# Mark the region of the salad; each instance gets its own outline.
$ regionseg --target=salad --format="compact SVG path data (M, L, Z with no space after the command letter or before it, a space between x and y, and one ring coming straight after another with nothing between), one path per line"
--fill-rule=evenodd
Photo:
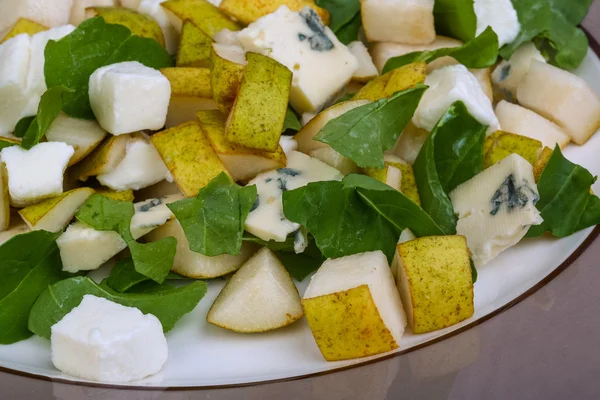
M600 126L600 98L572 71L584 60L589 43L578 27L592 1L541 0L316 0L120 0L0 0L0 166L0 344L9 345L37 335L48 340L54 366L68 375L104 382L133 382L159 372L168 360L167 334L185 314L193 312L214 278L228 279L206 316L206 322L237 333L265 333L305 319L324 358L329 361L358 358L396 350L406 329L417 335L446 328L470 318L474 314L473 291L478 271L504 251L530 237L562 238L600 222L600 200L590 189L596 177L560 152L566 146L583 146ZM307 290L300 295L295 283L311 277ZM87 274L102 268L107 278L95 281Z

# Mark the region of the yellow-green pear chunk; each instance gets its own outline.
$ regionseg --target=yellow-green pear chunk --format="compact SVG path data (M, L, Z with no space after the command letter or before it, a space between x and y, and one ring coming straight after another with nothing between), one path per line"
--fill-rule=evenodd
M141 189L138 191L136 191L136 199L146 199L159 198L169 196L175 194L183 195L180 189L175 182L169 182L166 180L162 181L149 187Z
M228 114L233 106L241 81L244 75L245 66L247 64L243 50L240 46L219 44L214 43L211 48L211 80L212 96L218 107L222 112Z
M74 147L74 154L71 158L68 165L71 166L81 161L102 143L103 139L107 136L107 132L94 120L85 120L70 117L61 112L52 124L46 133L46 140L56 142L63 142Z
M206 68L173 67L175 68L164 68L159 71L170 81L172 96L183 96L203 98L211 98L212 96L210 70Z
M540 153L537 159L533 165L533 172L536 183L538 182L553 152L553 150L548 147L544 147Z
M19 18L17 21L1 40L0 43L4 42L11 38L23 33L27 34L31 36L37 33L48 30L47 27L36 22L28 19L23 18Z
M400 191L401 183L402 179L402 175L401 171L397 168L391 165L387 165L383 168L365 168L364 173L372 178L384 183L393 188Z
M186 197L193 197L215 177L222 172L228 173L206 135L202 130L198 122L190 122L162 131L152 136L151 140L181 190Z
M270 152L251 149L231 143L226 140L226 116L218 110L212 111L201 111L196 114L202 129L207 136L216 152L230 174L234 181L247 181L253 178L260 173L266 171L285 167L287 159L284 151L280 145L275 152Z
M209 67L210 65L211 46L213 42L211 38L193 23L189 21L184 21L182 29L176 63L177 67Z
M149 233L145 238L149 242L157 241L166 237L175 237L177 240L177 248L172 271L181 275L194 279L209 279L223 276L235 271L255 253L256 249L255 245L248 242L244 242L239 254L235 256L226 254L214 257L210 257L199 253L194 252L190 249L188 240L179 222L175 219Z
M246 333L264 332L274 330L291 324L304 316L298 291L291 277L279 259L267 248L263 248L248 260L230 279L218 296L208 312L207 321L212 324L235 332Z
M327 146L328 147L324 147L312 150L308 154L308 155L321 161L340 171L342 174L346 175L359 172L359 168L352 160L338 152L331 147Z
M96 193L106 197L113 200L121 201L130 202L134 201L135 196L134 195L133 190L130 189L121 191L115 191L107 189L101 188L103 189L96 189ZM156 196L159 197L164 197L162 196Z
M389 97L399 91L405 90L425 81L427 67L425 62L416 62L393 70L372 80L359 90L352 99L355 100L367 99L365 100L375 101L380 99Z
M268 14L275 12L280 6L285 5L292 11L300 11L306 6L313 8L326 26L329 22L329 11L317 6L313 0L264 0L258 1L236 0L223 0L219 6L219 9L238 20L247 25Z
M19 210L19 214L31 230L45 230L51 232L60 232L66 227L73 218L78 210L87 200L91 195L95 193L94 189L88 188L79 188L64 193L59 196L47 199L41 202Z
M10 226L10 218L11 216L9 191L8 186L6 166L2 163L0 166L0 232L8 230Z
M381 251L375 251L327 260L313 276L303 297L302 304L310 329L321 352L326 360L333 361L363 357L378 354L397 349L406 324L406 319L400 298L387 259Z
M501 131L497 131L486 138L483 148L483 167L487 168L493 165L507 157L511 154L516 153L524 158L533 165L537 160L542 148L542 142L528 137Z
M404 195L420 206L421 204L419 192L414 173L413 167L404 160L397 156L390 154L386 154L384 158L386 166L387 165L395 167L401 171L402 179L401 178L400 190Z
M397 284L406 312L409 324L414 334L430 332L451 326L472 316L474 312L473 296L474 296L469 254L465 236L437 236L423 237L402 243L397 246L398 251L397 264L392 267L397 269Z
M410 164L414 164L415 161L423 145L427 139L429 132L423 129L416 127L412 121L409 122L398 139L392 150L392 153L404 160Z
M99 145L89 156L84 159L73 168L74 176L78 179L84 181L91 176L107 174L113 171L125 157L127 144L131 140L131 135L126 135L112 136L112 135Z
M21 218L15 212L10 214L10 225L6 230L0 231L0 245L4 243L12 238L17 235L29 232L29 228Z
M169 0L160 4L166 11L171 22L178 32L182 32L183 21L190 20L204 32L214 39L214 35L224 29L228 29L232 31L237 31L241 29L240 25L232 20L211 3L205 0Z
M276 151L279 144L279 139L281 135L287 110L292 76L292 72L276 61L260 54L249 52L246 56L248 63L240 85L239 90L227 123L227 140L238 145L259 150Z
M196 112L204 110L217 110L217 105L211 98L205 98L185 96L172 96L170 100L165 127L169 128L180 125L184 123L196 120Z
M128 28L134 35L154 40L164 47L165 41L162 30L157 22L153 19L136 11L121 7L93 7L86 9L87 18L98 16L103 17L106 22L110 24L119 24Z

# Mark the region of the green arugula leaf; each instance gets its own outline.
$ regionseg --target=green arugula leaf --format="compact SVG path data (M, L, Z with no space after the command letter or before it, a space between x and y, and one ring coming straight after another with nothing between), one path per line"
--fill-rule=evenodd
M141 282L147 282L151 281L153 285L158 285L156 282L152 281L147 277L137 272L132 259L128 258L129 259L121 260L113 267L109 276L106 280L106 285L112 289L120 293L133 291L134 288L137 293ZM171 272L167 275L166 280L185 280L189 279L178 274Z
M508 60L517 49L522 45L532 40L547 29L550 25L552 14L549 2L534 0L512 0L513 5L517 13L521 28L517 38L511 43L507 44L500 49L500 56L505 59Z
M11 344L28 338L33 334L28 330L27 322L30 309L38 297L48 286L60 280L63 276L60 254L55 241L61 233L52 233L44 231L33 231L28 233L15 236L0 246L0 277L0 327L0 344Z
M530 227L526 237L538 237L549 231L554 237L566 237L577 231L600 223L600 199L589 192L596 178L584 168L571 162L564 157L558 145L553 152L538 182L538 188L540 199L536 206L540 212L544 222L540 225Z
M348 23L344 25L335 32L336 36L343 44L347 45L354 41L359 40L359 35L362 24L361 13L357 13Z
M201 190L196 198L186 199L167 205L180 223L189 241L191 250L209 256L216 256L224 254L237 255L241 250L245 221L257 196L256 186L241 187L234 183L224 172L216 177L205 187Z
M476 36L477 20L474 9L474 4L473 0L436 0L434 7L435 28L438 35L450 36L461 40L467 42Z
M130 228L131 220L135 212L133 203L114 200L98 194L93 194L76 213L76 218L80 221L99 231L114 231L119 233L129 248L132 256L136 271L160 284L164 281L173 265L177 242L174 237L167 237L155 242L143 244L139 243L133 238Z
M49 287L39 297L31 309L28 324L30 330L39 336L49 339L51 332L51 326L59 321L74 308L79 305L85 295L92 295L104 298L123 305L137 308L144 313L154 314L160 321L165 332L171 330L180 318L194 309L206 293L207 287L205 282L197 281L181 288L170 288L149 293L134 293L120 294L103 285L99 285L86 277L77 277L61 281Z
M114 24L107 24L102 17L88 19L81 23L75 31L58 41L49 41L45 49L45 65L44 69L46 82L48 87L63 85L72 89L76 92L64 96L65 103L63 109L67 114L73 117L87 119L94 119L94 115L90 105L88 91L89 79L93 72L103 66L126 61L137 61L149 67L157 69L172 66L172 60L167 51L153 39L134 36L129 29L122 25Z
M285 117L284 121L283 132L288 131L286 130L299 131L301 128L301 124L295 112L288 107Z
M35 116L30 116L26 117L23 117L17 124L13 133L14 136L18 138L23 138L29 127L35 118Z
M0 139L0 151L5 148L10 147L17 145L19 144L6 140Z
M385 98L353 109L336 118L329 121L315 137L315 140L328 144L338 152L354 161L357 165L364 168L371 167L384 168L384 151L391 149L404 128L412 117L427 86L419 84L414 87L394 94L389 98Z
M360 11L361 6L360 4L360 0L316 0L316 4L320 7L325 8L330 14L329 26L332 31L336 32L345 25L352 21Z
M472 259L470 259L470 264L472 276L472 282L475 284L478 278L478 272Z
M422 207L441 228L447 234L455 234L457 220L448 193L457 186L471 178L483 169L483 145L487 128L476 121L469 113L465 105L461 102L457 102L452 105L433 130L419 153L413 167L415 176L421 199Z
M498 37L490 26L485 31L475 38L458 47L445 48L429 51L415 52L389 59L384 66L382 73L385 73L408 64L416 62L424 62L429 63L442 57L448 56L452 57L462 64L469 68L487 68L494 65L497 61L499 48Z

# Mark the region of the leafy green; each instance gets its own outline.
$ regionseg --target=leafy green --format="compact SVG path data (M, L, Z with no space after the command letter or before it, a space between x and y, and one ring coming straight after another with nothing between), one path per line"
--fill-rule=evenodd
M335 101L332 105L334 105L351 100L355 95L357 93L345 93L336 100Z
M102 17L88 19L81 23L75 31L58 41L50 41L45 48L45 79L48 87L63 85L72 89L76 92L64 95L64 105L63 110L72 117L88 119L94 119L94 115L90 105L88 91L89 79L93 72L103 66L126 61L137 61L149 67L157 69L172 66L172 61L167 51L159 44L155 40L132 35L130 30L123 25L113 24L107 24Z
M234 183L224 172L216 177L205 187L201 190L196 198L186 199L167 205L180 223L189 241L191 250L209 256L216 256L224 254L237 255L241 250L245 221L257 196L256 185L241 187Z
M521 28L519 33L515 40L511 43L507 44L500 49L500 56L505 59L509 59L518 48L525 43L529 42L546 30L550 23L552 15L550 6L548 2L536 0L512 0L515 9L517 13Z
M132 256L136 271L141 274L159 283L163 282L167 276L174 262L177 242L174 237L167 237L155 242L142 244L137 242L132 236L130 228L131 220L135 211L132 203L114 200L98 194L93 194L77 212L76 217L79 221L84 223L99 231L114 231L119 233L129 248Z
M33 118L24 135L21 146L27 150L38 144L60 113L63 106L63 98L66 93L73 93L74 91L62 85L49 88L42 96L38 108L37 115Z
M10 147L17 145L17 143L15 143L5 140L0 139L0 151L5 148Z
M456 102L448 110L438 123L429 136L418 155L413 167L415 176L421 199L422 207L441 228L447 234L455 234L457 221L452 204L448 196L449 192L461 183L471 178L483 169L483 145L487 128L475 120L469 113L465 105L461 102Z
M77 277L58 282L48 288L39 297L31 309L28 324L30 330L39 336L49 339L51 332L51 326L59 321L74 308L79 305L85 295L92 295L104 298L123 305L140 309L144 313L154 314L160 321L165 332L171 330L180 318L194 309L206 293L207 287L205 282L197 281L181 288L173 288L145 293L120 294L103 285L99 285L86 277Z
M109 276L106 280L106 285L112 289L120 293L134 291L138 291L141 283L151 281L153 285L158 285L156 282L152 281L147 277L137 272L131 258L119 261L113 268ZM186 280L187 278L172 272L167 275L166 280Z
M360 0L317 0L315 4L328 10L330 14L329 28L333 31L342 43L347 44L353 41L357 40L359 31L362 24L360 13Z
M462 64L469 68L487 68L497 63L499 46L498 41L498 37L490 26L485 31L475 38L458 47L443 48L429 51L415 52L389 59L384 66L382 73L385 73L408 64L416 62L424 62L429 63L442 57L448 56L452 57Z
M534 237L540 236L547 232L551 232L554 237L566 237L577 231L600 223L600 200L597 196L590 193L590 189L596 178L586 169L567 160L557 146L553 152L538 182L538 188L540 199L536 205L544 221L541 225L533 226L528 230L527 237Z
M27 116L29 117L24 117L20 119L15 128L13 135L18 138L22 138L24 137L27 130L35 118L35 116Z
M477 281L478 277L478 272L472 259L470 259L470 263L472 278L472 282L474 283Z
M389 98L385 98L353 109L336 118L329 121L319 132L314 139L327 144L343 155L351 159L359 166L364 168L371 167L384 168L384 151L391 149L404 128L412 117L427 86L419 84L414 87L394 94Z
M456 38L466 42L472 39L476 36L477 20L474 9L474 0L435 0L434 13L436 33L440 35L448 36Z
M297 131L301 130L301 125L299 120L295 112L288 107L285 117L283 130L284 132L288 130Z
M361 14L358 13L349 22L337 30L335 33L337 37L343 44L347 45L354 41L359 40L359 35L362 24Z
M28 338L32 335L27 326L27 321L30 309L39 295L50 285L62 278L62 265L58 248L55 242L60 233L52 233L44 231L33 231L28 233L17 235L0 246L0 277L0 327L0 344L11 344Z

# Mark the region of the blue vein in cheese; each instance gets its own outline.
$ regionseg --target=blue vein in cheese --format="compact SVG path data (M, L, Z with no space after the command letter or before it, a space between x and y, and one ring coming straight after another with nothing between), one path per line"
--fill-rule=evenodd
M491 215L496 215L503 204L507 203L507 209L510 214L515 208L524 208L528 203L531 197L534 206L540 198L535 191L529 186L527 181L523 179L521 186L517 187L513 173L506 178L506 179L501 186L495 193L491 199L492 206Z
M300 41L308 40L311 50L323 52L332 50L334 46L333 42L326 36L325 28L316 12L311 8L305 8L299 13L304 19L308 28L314 33L310 37L302 33L297 34Z

